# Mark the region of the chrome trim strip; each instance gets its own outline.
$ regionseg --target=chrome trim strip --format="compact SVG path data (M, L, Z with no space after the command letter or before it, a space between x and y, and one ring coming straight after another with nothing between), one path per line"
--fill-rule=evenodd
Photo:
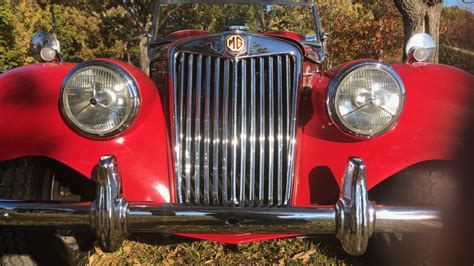
M254 206L255 194L255 164L256 142L256 93L257 95L256 86L256 76L255 59L251 58L250 61L250 106L250 135L249 139L250 145L250 155L249 162L250 160L249 173L249 202L250 206Z
M277 116L277 125L278 123L277 132L278 130L277 139L277 180L278 178L277 187L277 204L282 206L283 200L283 188L282 190L283 182L283 113L282 108L283 101L282 90L282 60L281 56L277 56Z
M237 153L239 138L237 122L238 123L238 61L234 61L232 70L233 71L232 80L232 122L231 126L232 136L232 154L231 161L232 165L231 172L231 203L238 205L237 190Z
M246 153L247 135L246 123L247 125L247 94L246 96L247 90L247 60L241 60L241 73L240 77L241 81L241 116L240 147L241 152L240 161L240 197L239 199L240 205L244 206L246 198L245 192L246 184L246 168L247 158Z
M268 171L268 205L270 206L274 204L273 200L274 170L274 69L273 58L269 56L268 61L268 74L269 90L268 94L269 122L269 134L268 138L269 148Z
M210 185L210 169L209 165L210 159L210 133L211 135L210 128L210 106L211 84L211 69L212 59L209 55L206 60L206 74L205 89L204 120L204 204L208 205L210 201L209 193Z
M187 100L186 115L186 134L185 141L186 145L185 150L185 159L186 163L185 165L186 185L186 189L185 193L186 195L185 200L187 204L191 203L191 172L192 168L191 163L191 144L193 140L191 135L192 123L192 112L193 90L193 60L194 58L192 54L188 56L188 68L187 87L186 102Z
M176 161L177 175L176 177L177 181L177 185L178 202L183 204L183 195L182 186L183 188L182 179L182 153L183 145L182 141L181 128L183 124L184 88L184 78L185 68L184 63L185 55L181 53L180 64L180 69L179 71L180 75L179 84L174 83L174 108L176 121L175 126L175 147ZM179 99L180 103L178 106L178 100ZM178 91L178 86L180 87L179 92ZM177 109L179 105L179 110ZM175 69L175 67L172 68ZM176 78L173 79L176 80Z
M299 73L301 73L301 65L295 59L294 66L296 78L293 79L293 88L292 101L293 103L291 109L291 119L289 120L290 126L290 140L288 151L289 149L288 162L287 174L286 191L286 195L285 199L284 204L287 205L291 202L291 197L294 173L295 161L296 137L296 129L297 107L297 101L298 91L297 89L300 81L300 77Z
M123 198L121 180L117 162L113 156L104 156L100 160L93 178L97 184L96 199L91 203L69 203L18 201L0 200L0 226L21 227L33 227L53 229L67 228L95 229L100 248L109 252L117 250L130 232L139 233L208 233L212 232L227 233L274 233L297 234L335 234L340 239L345 250L352 255L360 255L365 252L368 240L373 232L409 233L414 232L427 232L443 228L439 209L428 208L377 206L368 201L365 171L365 166L361 158L350 158L344 175L340 198L335 206L316 206L309 208L239 208L157 205L140 202L128 202Z
M213 131L214 129L213 136L213 205L217 205L219 200L219 146L220 142L219 135L219 123L220 101L219 96L220 84L220 71L221 65L220 63L221 59L216 57L215 66L215 72L214 76L215 80L214 85L214 104Z
M229 129L228 125L229 113L229 93L230 81L229 77L230 71L230 61L225 59L224 66L224 82L223 91L224 89L223 96L223 116L222 121L223 127L222 132L222 143L223 141L222 150L222 192L223 204L227 204L229 202L228 193L228 164L229 166L228 157Z
M287 123L286 134L285 138L287 139L287 146L289 145L290 141L290 131L291 103L291 91L296 88L291 87L292 81L292 77L290 71L290 66L291 62L290 58L287 54L285 57L286 75L286 104L287 110L286 108Z
M266 104L265 97L266 97L265 92L265 77L264 66L265 62L263 58L259 58L259 71L260 75L259 80L260 104L260 132L259 130L260 136L260 145L259 150L260 148L259 171L259 199L258 206L264 206L264 199L265 167L265 144L266 140L265 135L265 102Z
M195 164L194 173L200 173L201 157L201 143L202 139L201 132L201 108L202 102L201 104L202 86L202 55L197 56L196 72L197 70L196 77L196 89L195 120L195 131L194 135L195 143L195 159L194 157ZM200 197L201 193L200 188L200 178L194 178L195 186L194 190L195 198L195 204L200 204Z

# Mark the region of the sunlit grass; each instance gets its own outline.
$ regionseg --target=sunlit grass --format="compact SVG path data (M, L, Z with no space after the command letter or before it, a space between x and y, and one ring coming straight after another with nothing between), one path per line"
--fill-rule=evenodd
M257 242L237 245L228 245L215 242L194 240L180 237L155 235L151 237L135 237L133 241L126 241L120 250L114 253L106 254L97 249L95 254L90 256L89 261L90 265L142 264L146 265L155 264L214 264L218 263L247 264L306 264L329 265L344 265L353 259L342 252L339 242L332 237L318 238L304 238L300 237Z

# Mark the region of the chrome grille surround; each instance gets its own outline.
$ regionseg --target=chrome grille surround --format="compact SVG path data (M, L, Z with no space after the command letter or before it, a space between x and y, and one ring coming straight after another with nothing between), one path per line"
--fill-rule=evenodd
M227 33L196 38L191 40L183 40L170 50L170 69L173 76L173 89L172 100L173 110L172 119L174 134L174 157L176 181L177 203L188 205L255 207L266 206L278 207L290 205L291 193L293 183L296 140L296 109L301 72L302 56L300 50L291 43L273 38L233 31ZM226 51L225 38L232 34L239 34L247 40L247 50L237 55Z

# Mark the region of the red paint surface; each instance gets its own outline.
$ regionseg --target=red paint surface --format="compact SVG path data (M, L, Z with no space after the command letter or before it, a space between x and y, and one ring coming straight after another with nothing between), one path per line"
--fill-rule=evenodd
M117 157L123 179L124 196L131 201L143 201L170 202L168 158L169 152L167 144L167 130L160 99L155 86L150 79L137 69L121 62L109 60L120 65L133 75L140 89L141 103L137 118L127 130L113 139L105 140L92 140L78 134L68 127L61 116L59 109L59 94L63 78L74 65L53 63L33 65L12 70L0 76L0 142L0 161L30 155L37 155L46 156L64 163L90 178L93 169L102 155L111 154Z
M350 156L357 156L363 159L367 167L367 184L370 189L392 175L406 168L419 162L433 160L450 160L462 143L461 138L465 117L470 111L470 106L474 101L474 76L450 66L432 64L422 65L398 64L392 66L402 78L406 91L406 101L404 110L398 123L392 130L385 134L370 140L357 140L346 136L333 126L327 114L325 101L327 93L327 87L331 77L327 75L313 79L313 88L310 102L301 104L302 112L307 116L303 128L304 134L299 140L300 158L297 168L299 173L297 178L293 195L293 205L302 206L313 203L327 203L332 201L341 183L347 160ZM325 196L317 195L317 192L328 194ZM329 187L321 189L324 185Z
M305 36L294 32L288 31L267 31L269 32L264 32L263 35L270 36L281 37L291 39L298 42L303 41L305 40Z
M209 34L209 32L205 31L198 30L186 29L187 30L183 30L177 31L169 34L164 38L171 39L178 39L196 36L205 35Z
M417 65L399 64L393 66L405 83L407 97L405 109L397 126L386 134L371 140L359 141L346 136L332 126L327 114L325 103L328 83L335 70L313 78L313 88L307 101L301 101L298 134L296 173L293 196L293 206L308 206L315 203L329 204L336 199L347 158L351 156L360 156L367 165L368 182L369 189L397 172L416 163L429 160L450 160L460 143L459 134L473 97L474 77L456 68L440 65ZM166 114L156 88L152 81L137 69L122 62L108 60L122 66L136 79L142 99L139 114L131 127L118 136L108 140L91 140L76 133L67 126L60 114L58 104L62 80L75 64L60 64L56 63L40 64L14 69L0 76L0 161L30 155L41 155L60 161L88 177L102 155L111 154L117 157L123 179L124 195L128 201L151 201L158 203L174 202L174 178ZM239 234L204 234L196 235L184 234L186 236L229 243L239 243L291 236L287 235Z

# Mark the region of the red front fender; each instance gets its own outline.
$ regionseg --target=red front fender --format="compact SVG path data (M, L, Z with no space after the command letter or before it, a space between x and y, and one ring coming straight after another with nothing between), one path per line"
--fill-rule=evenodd
M310 102L302 103L303 136L300 143L300 157L293 201L297 205L304 205L334 201L337 197L347 158L351 156L356 156L363 159L367 167L367 184L369 189L396 173L419 162L434 160L452 160L458 149L463 144L462 134L466 124L465 120L471 109L474 102L474 80L473 76L461 70L449 66L434 64L413 65L409 64L397 64L392 66L401 77L406 89L406 104L402 115L397 125L390 132L370 140L357 140L346 136L338 131L330 120L326 110L327 87L333 73L313 79L313 88Z
M170 202L174 197L174 192L171 188L169 176L169 151L166 121L160 99L156 88L153 82L139 70L127 64L118 61L108 60L123 67L135 78L140 90L141 98L141 105L137 118L127 130L115 138L108 140L94 140L81 136L67 126L60 113L58 105L61 85L64 78L75 65L54 63L40 64L17 68L0 75L0 161L25 156L37 155L49 157L65 164L87 177L91 176L92 171L100 157L106 154L112 154L117 157L123 178L124 196L130 200L141 201Z

